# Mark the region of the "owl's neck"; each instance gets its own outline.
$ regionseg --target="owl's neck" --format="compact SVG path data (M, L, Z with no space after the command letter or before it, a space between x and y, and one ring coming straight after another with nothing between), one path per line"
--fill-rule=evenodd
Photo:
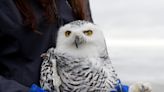
M94 48L93 46L91 47L88 46L87 48L85 47L74 48L70 47L71 48L66 47L62 46L64 47L57 48L60 52L69 54L69 55L77 57L98 57L101 55L99 54L103 52L101 51L105 51L101 49L103 48L99 48L95 46Z

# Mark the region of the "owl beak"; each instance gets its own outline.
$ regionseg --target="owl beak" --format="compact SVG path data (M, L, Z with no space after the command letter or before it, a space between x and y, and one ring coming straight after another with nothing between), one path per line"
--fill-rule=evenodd
M77 36L75 36L75 41L74 41L76 48L79 48L79 45L83 43L83 39L81 37Z
M74 43L75 43L76 48L80 47L78 46L79 44L79 38L80 40L79 36L76 36L75 39Z

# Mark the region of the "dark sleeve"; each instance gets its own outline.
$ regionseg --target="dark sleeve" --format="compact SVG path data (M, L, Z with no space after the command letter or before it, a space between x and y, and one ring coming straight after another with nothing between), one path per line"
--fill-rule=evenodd
M9 80L5 78L0 75L0 92L29 92L29 88L24 86L13 80Z
M5 53L8 53L12 51L14 51L16 50L12 48L8 48L6 51L5 47L6 49L9 45L6 44L10 44L12 45L12 42L11 41L8 42L11 42L11 43L4 43L9 41L7 41L8 40L4 38L6 38L6 35L3 35L0 29L0 44L1 42L0 49L0 92L28 92L29 88L19 83L15 80L14 81L11 77L10 79L9 77L11 73L12 72L14 72L14 69L13 71L9 72L8 70L9 69L5 67L5 66L8 61L4 59L1 58L3 58ZM12 67L14 66L9 66ZM13 61L14 63L14 60Z
M10 45L6 45L5 41L6 42L7 42L6 39L3 38L7 36L3 34L2 30L6 32L9 31L6 29L12 29L10 28L12 24L13 26L13 22L10 21L12 20L7 17L9 16L3 13L5 12L2 12L2 8L3 9L1 5L0 8L0 92L28 92L29 88L21 84L14 80L11 79L13 78L10 79L3 75L4 73L5 75L7 70L4 70L4 66L3 64L8 62L2 59L4 56L3 57L4 49L9 47L6 47ZM7 53L9 52L7 51L13 51L14 49L9 48L9 49L4 52ZM8 43L11 44L12 46L12 43Z
M79 20L85 20L93 22L92 18L91 13L90 7L89 0L68 0L69 3L72 8L73 12L75 13L75 17Z

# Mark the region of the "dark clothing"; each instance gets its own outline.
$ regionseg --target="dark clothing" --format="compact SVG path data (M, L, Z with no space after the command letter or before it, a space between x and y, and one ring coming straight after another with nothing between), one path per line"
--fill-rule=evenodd
M29 88L34 83L38 85L39 85L40 73L40 68L42 59L41 59L40 55L44 52L50 47L55 46L56 36L58 28L57 23L51 24L46 23L45 19L43 15L43 11L37 3L36 0L29 0L37 18L38 27L38 31L42 32L44 34L40 35L34 32L30 31L30 28L27 28L23 23L22 17L20 13L16 7L14 2L12 1L14 0L0 0L0 92L28 92ZM71 21L76 20L73 16L72 11L70 7L66 2L66 0L58 0L57 4L59 12L59 15L63 24L67 23Z

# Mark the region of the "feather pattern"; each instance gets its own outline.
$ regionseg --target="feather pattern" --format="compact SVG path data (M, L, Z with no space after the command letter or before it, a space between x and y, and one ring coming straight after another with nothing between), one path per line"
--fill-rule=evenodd
M54 78L50 71L52 71L51 65L56 65L52 63L57 63L57 68L60 78L61 81L60 92L106 92L113 88L116 84L117 77L108 57L104 56L105 57L84 57L78 58L70 56L66 53L63 53L56 51L52 48L47 52L52 54L48 55L50 54L47 54L48 58L49 59L42 62L44 62L42 66L42 78L41 76L42 80L41 82L43 87L44 88L51 91L56 92L55 89L53 82L47 82L50 80L57 81L57 79L55 78L56 80L54 80ZM48 73L50 75L46 75L49 77L47 81L47 77L44 77L45 73L47 74ZM91 62L96 61L100 63L93 63ZM47 65L49 65L49 68L47 68Z

